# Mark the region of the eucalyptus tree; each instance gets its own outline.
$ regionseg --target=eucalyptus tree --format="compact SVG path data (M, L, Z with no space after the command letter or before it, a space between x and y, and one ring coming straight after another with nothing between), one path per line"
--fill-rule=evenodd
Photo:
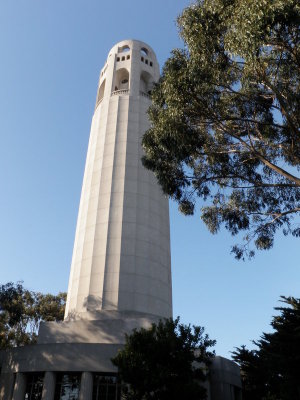
M203 221L212 233L217 233L222 225L233 235L243 233L244 242L233 246L232 250L238 259L254 255L254 249L270 249L273 245L275 233L279 230L286 235L300 236L299 220L300 204L300 180L299 175L300 143L300 4L298 0L200 0L184 10L178 18L179 33L184 42L184 49L174 49L171 56L164 65L161 79L152 92L153 105L149 109L151 127L144 136L143 145L145 150L144 165L155 173L165 193L178 202L180 210L187 215L193 214L198 207Z
M0 286L0 349L25 345L35 343L39 327L41 321L60 321L63 319L66 299L66 293L59 293L58 295L46 294L31 291L25 288L21 282L14 283L10 282Z

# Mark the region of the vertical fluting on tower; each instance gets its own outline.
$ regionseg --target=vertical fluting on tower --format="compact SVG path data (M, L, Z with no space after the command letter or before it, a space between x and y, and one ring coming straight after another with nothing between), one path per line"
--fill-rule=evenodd
M162 192L153 174L145 169L141 162L142 153L141 140L144 132L149 126L147 110L151 103L149 93L153 84L159 77L159 67L153 50L142 41L128 40L119 43L112 48L100 75L95 111L92 122L75 237L66 308L66 318L73 314L109 310L149 313L166 318L172 316L172 303L169 216L168 201Z

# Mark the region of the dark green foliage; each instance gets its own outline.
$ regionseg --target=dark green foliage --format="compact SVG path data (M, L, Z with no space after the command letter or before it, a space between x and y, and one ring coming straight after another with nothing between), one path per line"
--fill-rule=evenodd
M264 333L259 341L254 342L257 346L257 350L247 350L244 346L237 348L233 355L233 359L241 366L241 370L244 394L243 395L243 400L293 400L300 399L300 382L299 378L300 374L300 299L282 297L284 303L290 307L280 307L275 309L280 311L280 316L274 316L271 324L274 330L272 333Z
M59 292L58 295L36 293L36 302L35 309L36 315L40 320L45 321L63 321L64 317L66 298L66 293Z
M216 234L222 225L233 235L244 232L245 243L232 249L238 259L255 254L249 246L251 242L259 250L270 249L273 245L276 230L299 237L299 227L293 219L300 214L300 179L295 175L299 171L300 149L300 6L299 0L198 0L195 4L185 9L178 19L180 34L185 44L184 50L174 50L164 66L161 80L152 93L153 104L150 108L149 115L152 126L144 135L143 144L145 150L144 165L155 173L165 193L178 202L180 210L187 215L193 214L197 198L202 200L201 217L211 232Z
M215 341L209 339L208 335L204 333L204 328L200 327L180 324L178 318L174 321L170 319L152 325L150 329L135 330L131 335L126 335L126 343L124 348L112 361L118 368L120 378L123 383L123 394L125 399L132 400L155 400L184 399L195 400L206 399L206 389L200 384L206 380L207 368L210 360L215 354L207 349L215 345Z
M59 321L63 319L66 299L66 293L60 293L56 296L48 294L35 293L24 288L21 282L14 284L10 282L4 285L0 285L0 349L35 343L39 326L41 321Z

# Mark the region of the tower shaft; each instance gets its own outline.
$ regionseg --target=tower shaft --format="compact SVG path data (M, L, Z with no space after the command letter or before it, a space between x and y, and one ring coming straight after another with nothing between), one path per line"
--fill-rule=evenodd
M150 47L139 41L122 41L112 48L100 76L96 106L92 122L77 224L68 292L66 311L66 317L104 310L139 312L152 314L163 317L172 317L170 242L168 201L163 194L153 174L144 168L141 162L142 153L141 140L144 132L149 126L147 110L151 103L148 93L159 77L159 67L154 53Z

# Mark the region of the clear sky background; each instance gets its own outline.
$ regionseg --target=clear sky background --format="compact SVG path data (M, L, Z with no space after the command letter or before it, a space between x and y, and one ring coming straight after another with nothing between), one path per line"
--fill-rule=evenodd
M155 50L161 67L168 57L172 48L182 46L175 23L176 16L190 3L186 0L132 0L128 1L74 0L0 0L0 133L1 137L0 156L0 181L1 185L0 208L0 283L23 280L26 287L36 291L56 293L67 289L74 235L91 120L95 103L99 73L112 46L123 39L138 39L146 42ZM175 204L170 205L174 316L180 315L183 322L205 326L210 336L217 340L216 352L228 358L235 346L251 345L251 339L258 339L261 333L271 329L269 325L280 295L300 297L300 279L299 240L278 235L273 250L259 254L250 262L237 262L229 252L234 240L225 230L213 237L197 217L184 217L180 215Z

